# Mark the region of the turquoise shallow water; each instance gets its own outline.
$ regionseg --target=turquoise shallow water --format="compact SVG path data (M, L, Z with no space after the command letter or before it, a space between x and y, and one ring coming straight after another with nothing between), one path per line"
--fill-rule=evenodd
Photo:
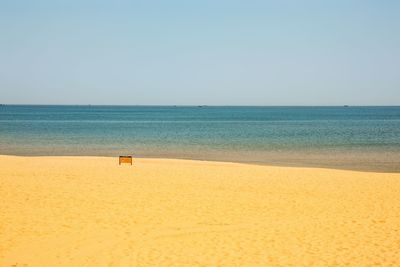
M267 164L313 166L386 171L400 171L400 107L207 107L139 106L32 106L4 105L0 108L0 154L25 155L88 155L115 156L121 154L132 154L144 157L165 157L247 162Z

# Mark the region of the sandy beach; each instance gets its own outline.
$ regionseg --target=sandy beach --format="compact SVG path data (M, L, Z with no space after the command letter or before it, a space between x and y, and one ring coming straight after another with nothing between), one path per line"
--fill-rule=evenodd
M92 157L28 157L0 156L0 266L363 266L400 266L400 174L364 172L311 168L275 167L232 163L161 159L135 159L133 166L127 165L118 166L118 158Z

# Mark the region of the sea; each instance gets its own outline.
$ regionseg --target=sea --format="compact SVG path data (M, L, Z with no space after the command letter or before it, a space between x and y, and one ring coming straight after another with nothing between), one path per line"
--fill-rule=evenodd
M131 106L57 105L0 105L0 155L40 156L102 156L115 157L119 155L132 155L136 157L189 159L300 167L314 167L387 172L400 172L400 106L364 106L360 107L344 106L321 107L315 106L286 107L282 106Z

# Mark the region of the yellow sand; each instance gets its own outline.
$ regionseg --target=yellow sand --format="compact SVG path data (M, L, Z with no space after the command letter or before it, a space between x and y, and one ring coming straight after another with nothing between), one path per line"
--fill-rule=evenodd
M400 266L400 174L388 174L306 168L272 167L241 164L159 159L137 159L132 167L128 165L118 166L118 158L77 157L20 157L0 156L0 266L286 266Z

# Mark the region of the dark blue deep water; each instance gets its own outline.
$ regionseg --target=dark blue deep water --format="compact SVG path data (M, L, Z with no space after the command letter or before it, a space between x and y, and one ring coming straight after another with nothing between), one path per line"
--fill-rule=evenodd
M34 106L2 105L0 109L0 154L25 155L86 155L115 156L121 154L131 154L143 157L160 157L183 158L247 162L266 164L312 166L388 171L400 171L400 107L223 107L205 106L201 107L145 106Z

